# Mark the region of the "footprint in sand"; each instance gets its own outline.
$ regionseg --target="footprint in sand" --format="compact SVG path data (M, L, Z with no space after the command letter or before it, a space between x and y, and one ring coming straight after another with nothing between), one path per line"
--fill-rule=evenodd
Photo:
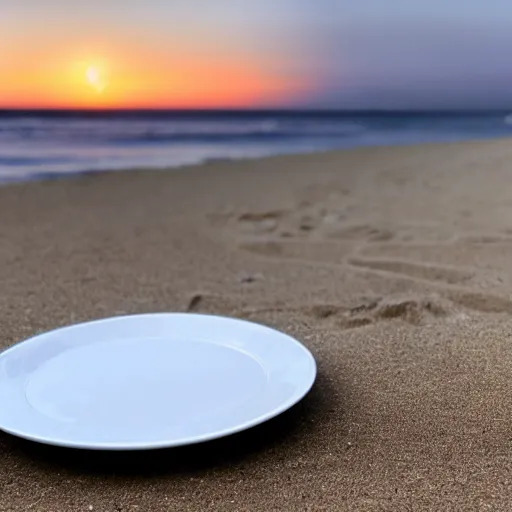
M318 228L322 221L322 215L317 213L310 213L298 210L291 212L279 211L257 212L249 212L239 215L236 220L235 230L240 234L245 235L263 235L274 234L279 238L302 238L307 236Z
M312 203L302 201L294 208L287 210L279 210L249 211L238 213L211 215L210 220L218 225L223 222L225 230L236 235L263 237L271 234L277 238L291 239L296 238L304 239L313 236L318 232L323 235L330 231L336 232L340 224L346 220L346 208L340 206L333 208L328 208L321 203Z
M433 242L447 242L453 240L454 234L448 228L429 225L404 224L391 227L378 220L360 220L352 219L344 207L328 207L322 204L302 203L292 210L274 210L233 214L224 217L223 227L225 232L236 236L242 236L255 241L259 239L267 239L271 235L273 239L345 242L363 245L377 245L395 242L405 244L416 241Z
M390 259L373 259L354 257L355 246L348 242L343 243L321 242L313 243L309 242L291 241L286 242L273 240L266 242L253 242L240 245L241 249L266 257L280 259L293 260L308 263L318 263L339 265L346 264L356 268L387 273L413 279L453 285L465 284L473 278L475 272L458 269L454 267L416 263L411 261Z
M353 266L365 269L373 270L391 273L422 280L445 283L451 285L460 285L472 279L475 273L468 270L461 270L454 267L447 267L432 265L415 263L408 261L395 260L359 259L353 258L348 262Z
M302 309L302 313L331 329L352 329L367 326L384 321L399 320L417 326L430 323L437 318L451 316L453 309L450 304L439 297L427 297L402 296L398 297L374 298L365 299L350 307L345 307L328 304L316 305Z
M315 263L319 262L341 264L352 254L354 248L352 243L314 243L294 240L286 241L271 240L266 242L253 242L242 244L240 248L258 255L271 258L292 260Z
M412 267L432 269L428 272L432 275L436 268L448 270L437 275L448 284L464 284L471 279L471 274L499 287L499 283L510 280L509 274L510 262L510 252L512 240L493 235L471 236L465 235L450 242L442 243L412 243L408 244L392 243L362 247L358 253L357 258L368 261L367 266L375 266L388 267L387 270L396 270L397 262L410 262L408 270L402 263L402 271L417 273ZM492 251L488 246L492 244ZM391 267L387 262L391 262Z
M355 269L440 285L439 292L454 304L462 308L484 313L503 313L512 314L512 301L507 298L470 289L480 271L481 261L486 261L485 272L486 285L493 286L503 282L504 277L498 278L493 274L509 268L509 248L512 243L512 232L455 235L442 227L427 225L404 225L393 231L377 224L347 222L346 213L340 209L331 209L304 201L295 210L273 210L229 215L224 218L224 227L242 236L239 248L262 257L283 260L291 260L312 264L316 263L348 266ZM388 318L394 315L415 319L426 308L414 300L403 304L384 307L378 312L377 317ZM345 311L341 323L346 326L367 325L375 320L366 316L348 316ZM498 247L490 257L486 248L489 244ZM339 317L339 312L335 315L326 314L326 319L330 316Z
M463 287L470 285L476 270L390 259L370 259L351 256L352 246L348 244L273 241L271 242L244 244L243 249L265 257L306 262L338 265L345 264L363 271L378 272L392 276L412 279L439 285L439 293L452 303L463 308L482 313L503 313L512 315L512 299ZM376 313L377 317L383 318L402 317L412 319L420 317L422 311L434 311L437 307L431 303L415 299L396 303L383 302ZM372 322L366 315L347 316L347 309L327 305L314 308L311 313L318 318L343 317L342 324L348 327L359 325L366 325ZM366 307L365 313L372 308ZM441 306L440 311L447 308Z
M349 240L369 242L383 242L392 240L396 235L393 231L386 229L364 224L355 224L357 225L339 226L326 233L327 238L332 239Z
M495 244L512 244L512 236L506 233L504 235L496 234L489 234L471 235L461 236L456 240L460 243L465 243L478 245Z
M266 234L275 232L277 230L280 221L286 213L279 211L267 211L269 212L253 213L246 213L239 215L237 219L239 228L243 233L260 234Z
M362 298L350 306L343 306L332 304L317 304L310 306L289 307L277 304L257 305L241 304L238 300L228 297L205 293L197 293L190 296L186 302L185 310L189 312L197 312L213 314L228 314L235 317L257 320L262 318L269 314L276 315L298 316L315 322L320 327L331 329L353 329L371 325L382 321L399 320L415 326L430 323L434 319L450 315L452 309L448 303L444 302L438 297L416 297L412 296L390 297L385 298L379 297Z
M506 298L484 293L458 290L447 292L447 297L454 303L467 309L482 313L495 313L499 314L504 313L512 316L512 300Z

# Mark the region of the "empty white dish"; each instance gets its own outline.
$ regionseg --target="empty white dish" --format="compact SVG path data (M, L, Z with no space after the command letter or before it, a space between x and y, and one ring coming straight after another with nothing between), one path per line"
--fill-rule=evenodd
M0 354L0 429L16 436L43 443L74 448L102 450L140 450L180 446L215 439L244 430L277 416L301 400L313 385L316 375L316 363L310 352L298 341L274 329L242 320L199 314L162 313L117 317L69 326L36 336L14 346Z

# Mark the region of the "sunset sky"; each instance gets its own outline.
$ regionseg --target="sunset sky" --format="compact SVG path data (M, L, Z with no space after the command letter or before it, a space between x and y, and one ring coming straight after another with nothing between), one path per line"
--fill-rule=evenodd
M2 0L0 4L0 107L175 108L291 107L350 108L467 108L512 107L512 66L509 59L512 46L512 2L508 0L125 0Z

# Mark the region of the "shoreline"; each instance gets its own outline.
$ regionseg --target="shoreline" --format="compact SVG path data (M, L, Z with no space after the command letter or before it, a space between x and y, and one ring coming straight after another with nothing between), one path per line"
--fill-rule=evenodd
M512 491L509 423L512 412L510 325L512 310L512 202L508 187L512 149L508 138L454 143L379 147L206 164L175 173L156 170L113 171L87 179L20 182L0 187L0 281L0 351L41 331L104 317L149 312L187 311L237 317L268 325L299 339L315 356L319 374L312 392L290 413L261 428L222 442L155 454L118 455L63 451L22 442L0 432L2 506L11 511L25 511L35 503L40 512L94 510L208 511L229 510L466 510L508 510Z
M512 135L492 138L463 139L459 140L438 142L438 141L395 145L391 144L373 145L358 145L353 147L313 150L306 150L302 152L292 152L272 154L261 156L233 158L217 158L205 159L204 161L185 164L153 166L122 167L118 168L64 172L42 172L20 180L15 178L0 180L0 187L26 183L37 183L70 179L76 179L113 174L127 174L145 172L154 172L187 171L194 169L219 165L233 165L256 161L271 162L275 159L291 157L322 155L324 156L363 151L368 152L375 150L411 150L435 148L439 146L468 145L506 141L511 139Z

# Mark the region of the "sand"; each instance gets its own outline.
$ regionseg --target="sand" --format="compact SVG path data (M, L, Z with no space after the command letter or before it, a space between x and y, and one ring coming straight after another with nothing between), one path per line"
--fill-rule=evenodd
M319 373L315 388L298 407L268 424L232 438L192 448L146 454L106 455L41 447L0 433L0 511L269 511L273 510L408 511L510 511L512 500L512 197L510 190L512 147L508 140L397 148L378 148L242 162L219 162L179 171L130 172L49 182L11 185L0 188L0 349L38 332L75 322L114 315L155 311L198 311L236 316L274 326L301 339L317 358Z

